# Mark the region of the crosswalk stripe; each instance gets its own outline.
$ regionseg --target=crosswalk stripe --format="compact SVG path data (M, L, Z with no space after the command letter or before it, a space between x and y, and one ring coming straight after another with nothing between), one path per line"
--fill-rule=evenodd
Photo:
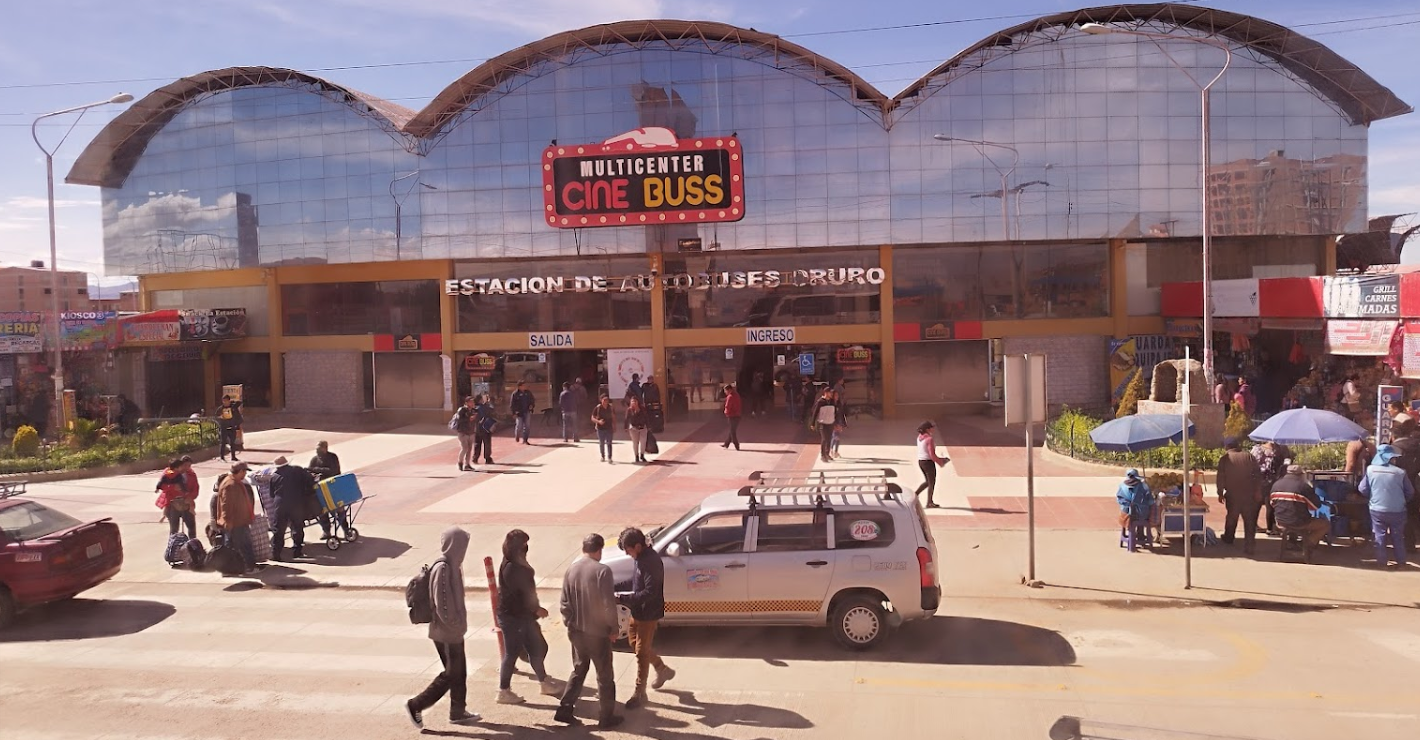
M422 675L438 662L434 655L413 657L363 654L357 655L284 652L230 651L199 649L167 649L151 648L142 650L105 647L75 650L16 651L0 648L0 653L12 666L16 657L32 665L126 670L133 671L147 670L169 672L177 665L187 669L212 669L263 672L325 672L335 667L343 671L358 663L359 672L404 675ZM469 659L469 671L482 667L484 661Z
M1207 650L1182 647L1161 642L1130 631L1120 630L1081 630L1065 633L1074 650L1078 661L1083 662L1092 659L1127 659L1196 662L1217 661L1218 656Z
M1420 662L1420 634L1397 631L1379 630L1367 630L1357 632L1376 644L1413 661Z

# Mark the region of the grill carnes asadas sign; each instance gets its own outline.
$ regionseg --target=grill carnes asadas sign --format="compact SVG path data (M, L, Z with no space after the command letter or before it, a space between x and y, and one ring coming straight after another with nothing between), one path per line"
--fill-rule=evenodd
M546 224L558 228L652 225L686 223L733 222L744 218L744 188L742 148L737 138L730 136L677 140L672 130L644 127L597 144L548 146L542 158Z

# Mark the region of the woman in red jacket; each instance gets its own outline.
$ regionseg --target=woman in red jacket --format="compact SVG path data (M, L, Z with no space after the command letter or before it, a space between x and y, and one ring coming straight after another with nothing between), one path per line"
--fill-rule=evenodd
M724 415L728 421L729 429L727 438L721 447L728 448L732 443L736 450L740 450L740 444L737 431L742 415L742 401L734 384L725 385L724 392L725 396L723 410Z
M195 538L195 506L198 493L198 486L196 474L192 469L192 461L190 457L173 460L164 472L157 485L158 498L156 504L163 512L169 523L170 535L177 533L181 524L185 524L189 538Z

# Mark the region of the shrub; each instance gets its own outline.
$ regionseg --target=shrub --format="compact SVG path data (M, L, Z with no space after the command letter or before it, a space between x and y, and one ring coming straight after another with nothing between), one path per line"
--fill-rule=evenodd
M24 458L35 456L39 450L40 440L37 430L33 426L26 425L20 427L16 432L12 442L12 449L16 457Z
M74 420L72 434L77 441L81 446L86 447L94 443L103 427L98 421L83 418Z
M1306 470L1338 470L1344 468L1346 459L1346 443L1331 443L1325 444L1302 446L1296 446L1292 448L1293 460L1296 464L1302 465Z
M1224 425L1224 438L1236 438L1241 444L1252 429L1252 423L1240 403L1232 402Z
M1115 418L1120 418L1137 413L1138 402L1145 393L1143 373L1142 368L1137 368L1126 386L1115 414Z
M1104 422L1067 406L1047 427L1047 445L1054 451L1080 459L1109 464L1145 468L1168 468L1181 470L1183 466L1182 447L1172 444L1161 448L1135 453L1117 453L1100 451L1094 445L1088 433ZM1189 468L1208 470L1215 469L1225 450L1189 444Z

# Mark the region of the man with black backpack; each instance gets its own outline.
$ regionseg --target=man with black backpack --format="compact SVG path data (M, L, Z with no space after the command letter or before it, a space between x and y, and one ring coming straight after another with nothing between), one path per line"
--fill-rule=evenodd
M450 721L457 725L473 725L482 717L466 710L466 685L467 671L464 641L467 625L462 565L469 543L469 534L461 528L451 527L441 534L441 557L412 581L406 591L406 599L412 623L429 623L428 633L443 666L442 670L425 690L406 702L407 716L417 728L423 729L422 714L448 694L450 698Z

